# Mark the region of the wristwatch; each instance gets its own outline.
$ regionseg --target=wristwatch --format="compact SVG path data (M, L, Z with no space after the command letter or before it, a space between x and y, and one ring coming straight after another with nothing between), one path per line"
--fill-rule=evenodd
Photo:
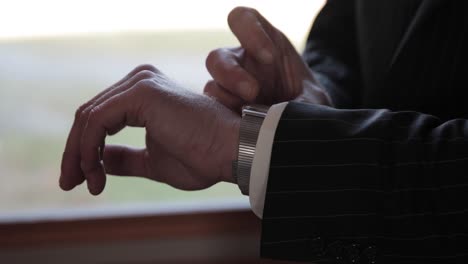
M250 175L260 129L268 111L269 107L261 105L249 105L242 108L242 119L240 124L239 139L239 145L237 159L238 160L233 162L233 175L242 193L245 195L249 195L249 187Z

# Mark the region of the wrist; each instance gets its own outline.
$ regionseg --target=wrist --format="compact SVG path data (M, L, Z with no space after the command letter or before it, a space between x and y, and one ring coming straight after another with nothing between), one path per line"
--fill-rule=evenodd
M222 165L223 169L222 170L222 181L233 183L236 183L233 173L232 163L237 160L238 151L239 145L239 135L241 118L237 116L232 121L227 127L226 132L225 144Z

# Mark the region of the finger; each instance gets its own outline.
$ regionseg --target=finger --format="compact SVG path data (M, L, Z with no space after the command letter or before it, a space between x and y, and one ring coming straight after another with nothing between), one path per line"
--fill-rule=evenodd
M241 44L243 48L245 48L250 55L254 57L260 62L266 64L270 64L273 62L274 44L265 29L264 26L259 18L262 17L256 10L245 7L237 7L232 10L228 16L228 23L230 28Z
M204 89L204 93L209 96L213 97L222 104L228 108L237 112L238 112L242 105L243 105L243 101L238 97L232 94L228 91L216 83L216 82L212 80L207 82Z
M148 65L142 65L137 67L125 76L125 77L115 84L101 92L77 110L75 114L75 118L66 143L61 165L61 173L59 182L60 187L64 190L70 190L84 181L84 175L81 169L80 162L81 159L80 154L80 144L81 132L86 122L85 116L86 116L90 106L94 105L96 101L112 92L116 87L120 87L139 72L148 71L156 72L157 70L154 66Z
M109 99L110 98L127 90L131 88L139 82L143 80L151 79L156 76L157 71L153 66L154 70L142 70L138 72L132 76L123 83L99 98L91 105L82 113L82 119L83 123L86 123L90 112L93 108ZM119 131L111 131L113 130L107 132L110 135L116 134Z
M194 173L192 169L188 168L175 158L160 148L152 150L153 160L151 163L146 149L134 149L123 146L110 145L105 147L104 156L104 166L107 173L120 176L133 176L142 177L168 184L179 189L188 190L193 190L205 188L210 184L203 181L203 177Z
M136 126L144 126L144 121L135 111L141 110L142 102L135 96L134 89L130 89L122 93L115 95L99 105L94 107L89 113L87 123L82 133L80 149L81 161L81 168L87 181L90 193L94 195L101 193L105 185L105 171L100 161L99 154L99 148L105 141L107 135L107 131L119 131L127 125Z
M107 94L113 90L117 87L119 87L126 83L130 79L139 73L146 72L158 73L159 72L157 68L156 69L153 65L147 64L143 64L136 67L126 75L120 80L119 81L108 88L102 91L92 98L86 105L89 105L95 102L103 96Z
M94 106L98 105L115 95L125 91L132 87L141 80L150 79L156 76L159 71L154 67L150 65L144 65L136 72L134 69L134 74L130 76L123 82L118 85L114 86L113 89L109 89L108 92L99 97L94 100L92 104L88 106L85 112L89 112Z
M103 160L104 166L106 173L114 175L129 176L134 176L147 177L146 155L146 149L137 149L124 146L113 145L109 145L105 147Z
M162 148L155 147L151 151L151 162L148 161L147 165L148 169L148 178L165 183L178 189L187 190L197 190L206 188L213 184L212 181L207 180L205 175L201 175L192 168L188 167L181 162Z
M185 190L197 190L204 189L212 185L214 183L211 181L207 181L205 175L201 175L196 173L193 168L187 167L177 159L169 155L165 155L151 164L154 171L152 178L157 181L166 183L167 184L178 189Z
M255 78L240 65L238 55L235 53L227 49L218 49L210 52L206 60L206 66L213 79L223 87L229 90L231 93L236 95L247 101L251 101L255 99L258 93L258 84Z

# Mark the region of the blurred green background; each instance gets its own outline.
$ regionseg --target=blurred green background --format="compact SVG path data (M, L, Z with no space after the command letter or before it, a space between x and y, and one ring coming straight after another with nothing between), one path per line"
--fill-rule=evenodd
M61 155L66 138L67 129L71 126L74 112L77 107L97 93L121 78L134 67L142 63L151 63L175 79L183 86L201 92L204 84L209 77L203 68L204 58L212 47L231 46L236 45L236 41L228 32L183 32L104 34L77 37L45 38L38 39L0 42L0 105L0 210L14 210L19 208L56 207L67 205L83 205L92 203L148 201L163 202L168 200L240 197L237 186L221 183L205 191L191 192L178 191L164 184L151 182L145 179L125 177L110 177L105 191L98 197L88 196L86 187L82 185L75 190L67 193L60 192L57 185ZM144 146L144 129L128 128L118 134L108 138L106 142Z
M107 187L100 196L94 197L88 194L86 186L82 185L69 192L63 192L58 187L61 156L68 131L73 120L75 109L101 91L120 79L139 64L150 63L188 89L201 92L206 82L210 77L205 68L205 58L211 50L221 47L237 46L238 42L229 31L226 21L227 15L233 7L241 5L255 7L288 36L300 51L310 25L325 0L299 0L287 5L280 1L276 2L261 0L232 0L226 1L204 0L197 1L181 0L164 1L142 0L0 0L0 75L0 215L13 215L18 212L41 210L45 208L86 208L105 205L117 206L138 203L162 204L171 201L213 201L227 199L240 199L247 204L248 197L243 197L236 185L221 183L206 190L191 192L176 190L163 184L139 178L109 177ZM144 130L135 128L128 128L118 134L108 138L106 142L144 146Z

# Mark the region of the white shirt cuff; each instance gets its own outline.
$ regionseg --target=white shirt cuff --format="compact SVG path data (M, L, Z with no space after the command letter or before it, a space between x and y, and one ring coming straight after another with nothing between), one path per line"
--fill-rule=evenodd
M270 161L273 142L277 126L284 110L289 102L284 102L282 103L276 104L270 107L260 129L253 161L251 171L249 186L249 197L252 210L259 218L262 218L267 185L269 172Z

